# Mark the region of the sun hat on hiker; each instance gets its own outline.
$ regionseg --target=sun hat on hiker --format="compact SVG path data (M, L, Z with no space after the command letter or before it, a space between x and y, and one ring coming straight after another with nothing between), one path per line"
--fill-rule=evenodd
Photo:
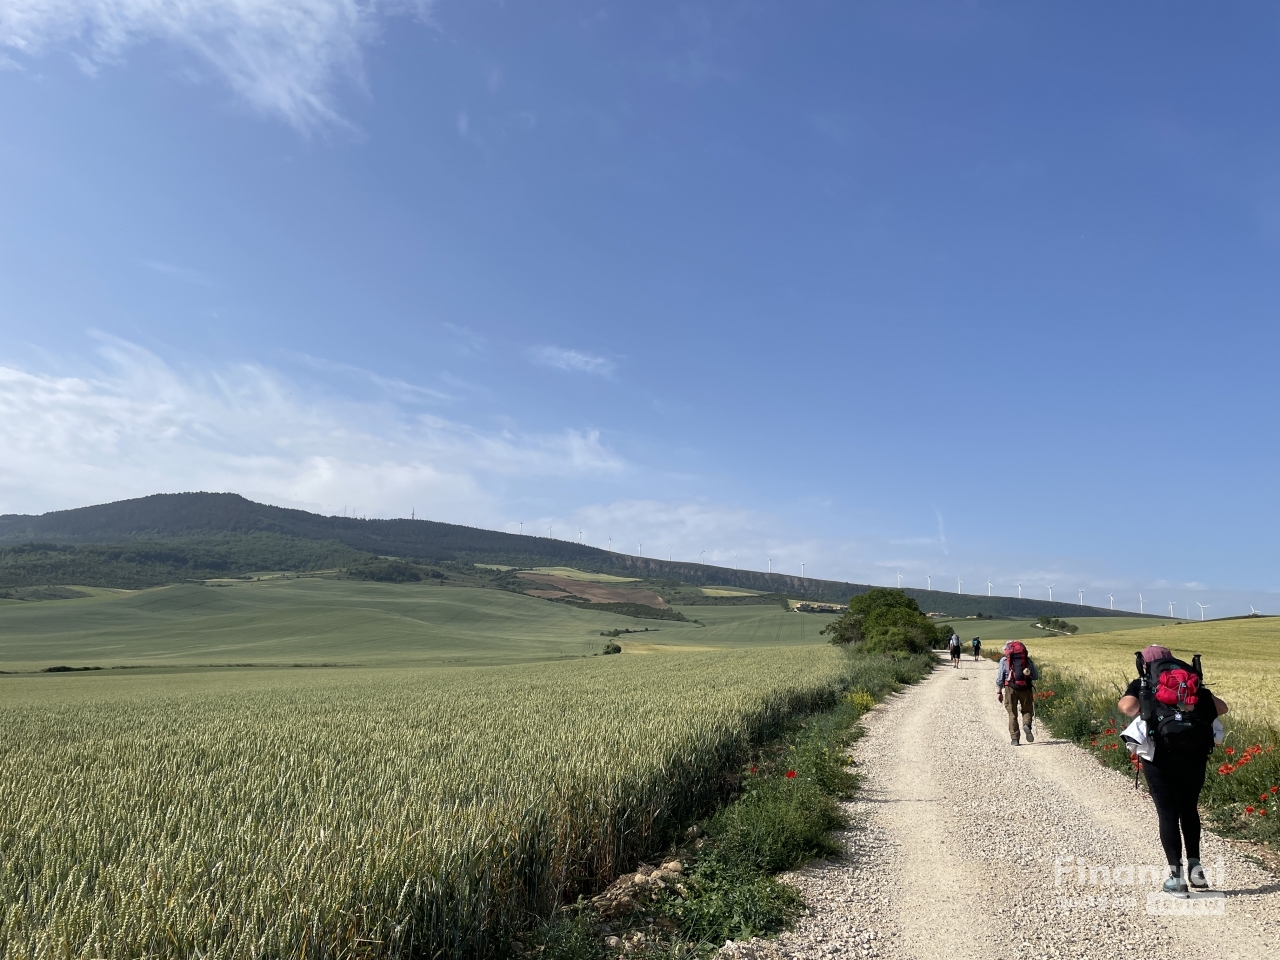
M1142 657L1144 662L1149 664L1164 659L1172 659L1173 655L1171 651L1165 647L1153 644L1149 646L1142 651Z

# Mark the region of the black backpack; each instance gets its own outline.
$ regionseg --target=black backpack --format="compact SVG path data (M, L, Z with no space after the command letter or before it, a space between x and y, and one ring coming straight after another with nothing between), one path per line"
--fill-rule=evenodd
M1140 651L1136 659L1139 672L1140 686L1139 698L1141 718L1146 722L1148 730L1174 756L1199 757L1209 755L1214 745L1212 719L1207 719L1207 712L1199 708L1199 700L1212 695L1204 690L1200 655L1196 654L1190 664L1172 657L1144 664Z

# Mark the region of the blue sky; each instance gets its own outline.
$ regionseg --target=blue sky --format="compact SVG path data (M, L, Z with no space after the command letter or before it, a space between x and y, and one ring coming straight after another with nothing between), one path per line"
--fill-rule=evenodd
M1192 4L775 3L665 4L209 0L201 5L138 0L0 0L0 512L37 512L168 490L227 489L276 503L377 516L419 515L498 528L536 530L647 553L874 582L943 585L1054 597L1123 605L1211 602L1210 615L1280 609L1277 412L1280 162L1280 13L1259 3L1211 11Z

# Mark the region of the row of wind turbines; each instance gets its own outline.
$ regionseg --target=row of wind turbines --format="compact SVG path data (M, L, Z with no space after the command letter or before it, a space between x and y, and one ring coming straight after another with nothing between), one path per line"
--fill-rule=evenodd
M1195 601L1196 605L1200 608L1200 619L1205 621L1205 611L1211 606ZM1145 613L1145 598L1142 592L1138 593L1140 615ZM1045 584L1048 594L1048 601L1053 602L1053 591L1057 584ZM1169 615L1171 619L1176 617L1174 608L1177 601L1168 601ZM1023 581L1018 581L1015 585L1017 589L1019 599L1023 598ZM1078 589L1078 605L1084 607L1084 589ZM957 575L957 594L963 593L963 580ZM993 582L989 580L985 583L988 588L987 596L993 596ZM899 569L897 573L897 586L901 590L903 577ZM1110 609L1114 610L1115 599L1113 594L1108 594ZM932 590L932 575L927 575L927 589ZM1189 603L1183 607L1187 611L1186 618L1190 620L1189 611ZM1251 614L1257 615L1258 611L1250 604Z
M1195 601L1200 613L1200 621L1206 620L1205 612L1211 605ZM1147 601L1143 593L1138 592L1139 613L1144 614ZM1048 594L1048 600L1052 602L1056 583L1044 584ZM1175 618L1175 606L1178 601L1167 601L1170 619ZM956 581L957 586L956 593L962 595L964 582L957 574ZM1085 590L1077 588L1078 605L1083 607ZM1023 581L1016 581L1018 599L1023 599ZM574 542L586 545L583 532L580 528ZM986 583L988 590L987 596L993 596L994 583L989 579ZM1108 593L1109 609L1115 610L1115 596ZM896 575L898 589L902 587L903 575L899 569ZM643 541L637 543L637 557L643 557ZM801 579L805 578L805 561L799 563ZM766 558L767 573L772 573L772 558ZM734 552L734 570L739 568L739 554ZM928 591L932 591L932 574L926 577ZM548 538L554 538L554 526L548 526ZM612 552L612 537L608 536L606 549ZM1185 618L1190 619L1189 604L1184 604ZM699 554L698 562L703 564L706 552L702 550ZM673 548L669 548L669 562L673 559ZM1257 615L1258 611L1250 604L1251 614ZM519 532L523 534L523 522L519 523Z

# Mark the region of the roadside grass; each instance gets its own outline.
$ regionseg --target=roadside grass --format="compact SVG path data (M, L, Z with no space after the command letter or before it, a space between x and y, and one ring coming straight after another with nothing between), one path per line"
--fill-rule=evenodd
M832 707L790 719L779 737L757 749L737 775L730 801L686 831L684 843L673 845L660 860L679 862L683 874L623 921L606 921L581 899L539 930L528 951L547 960L600 960L622 954L652 960L710 955L728 939L743 940L783 930L801 914L804 905L797 891L774 876L816 858L840 855L829 833L844 825L837 803L855 792L859 778L848 770L847 747L862 733L857 721L887 694L926 677L937 662L931 655L909 656L849 654L846 694Z

